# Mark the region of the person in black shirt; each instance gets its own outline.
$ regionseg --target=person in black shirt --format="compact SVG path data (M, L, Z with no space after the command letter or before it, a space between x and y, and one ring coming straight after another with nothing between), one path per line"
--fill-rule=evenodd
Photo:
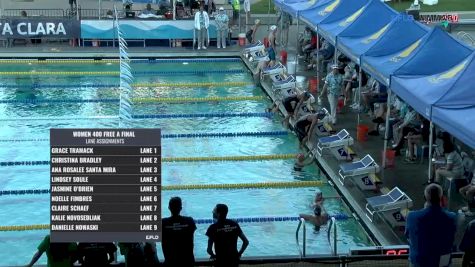
M180 213L182 209L182 200L178 197L172 197L169 202L169 209L172 216L167 218L162 218L162 249L165 259L164 266L179 267L194 266L194 256L193 252L194 244L194 234L196 227L194 220L190 217L181 216Z
M217 221L209 227L206 233L208 237L208 246L207 251L211 257L211 259L215 259L215 267L235 267L239 265L239 261L241 256L247 247L249 242L237 222L227 219L228 207L224 204L217 204L213 211L213 218ZM243 243L241 248L238 253L237 246L238 236L242 241ZM213 250L213 243L214 245L214 253Z
M83 267L97 267L110 266L110 263L114 261L115 257L114 253L118 250L113 243L79 243L78 248L78 255L79 261Z

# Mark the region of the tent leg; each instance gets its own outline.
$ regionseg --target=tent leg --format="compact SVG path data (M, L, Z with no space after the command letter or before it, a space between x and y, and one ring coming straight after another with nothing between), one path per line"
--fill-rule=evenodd
M301 44L299 44L299 40L297 39L296 50L296 54L295 59L296 65L298 65L299 52L299 48L297 47ZM297 38L298 38L299 34L299 16L297 11L297 17L296 15L297 21Z
M388 144L389 126L389 122L391 109L390 100L392 94L392 90L388 90L387 103L387 108L385 122L385 128L384 143L383 154L382 165L384 169L386 166L386 153Z
M320 59L318 50L319 50L320 43L319 39L320 37L318 33L318 29L317 32L317 48L318 48L317 52L317 56L316 73L317 81L318 81L317 83L319 86L320 82ZM321 108L320 106L319 108Z
M430 124L430 130L429 141L428 166L428 182L429 184L432 180L433 181L431 173L432 173L432 156L433 138L433 123L431 119Z
M358 76L358 89L357 99L358 97L357 103L360 103L362 82L362 71L361 67L359 67ZM358 109L357 116L357 127L360 123L360 113Z

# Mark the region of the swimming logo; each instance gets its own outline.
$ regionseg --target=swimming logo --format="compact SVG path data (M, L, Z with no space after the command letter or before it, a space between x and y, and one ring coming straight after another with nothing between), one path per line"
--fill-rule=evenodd
M390 59L390 61L394 62L398 62L403 59L406 58L412 54L420 44L422 41L422 39L419 39L418 41L414 43L396 56Z
M443 74L442 74L428 78L429 82L436 84L441 82L445 80L448 80L453 78L458 74L465 68L468 63L468 59L457 65L448 71Z
M339 26L344 27L351 23L359 17L364 10L365 10L366 6L365 6L361 8L352 15L345 20L340 23L339 22Z
M384 27L380 29L380 30L373 34L369 37L361 41L362 43L367 44L368 44L380 38L385 31L389 28L390 23L389 23Z
M340 4L341 0L335 0L332 4L328 5L325 9L317 13L321 16L324 16L329 13L334 11L335 8Z

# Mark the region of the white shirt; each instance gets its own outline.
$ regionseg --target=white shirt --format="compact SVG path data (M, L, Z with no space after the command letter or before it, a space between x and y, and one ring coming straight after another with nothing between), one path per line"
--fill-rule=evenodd
M200 30L201 29L200 22L200 15L201 11L199 11L195 13L194 24L196 30ZM205 22L205 27L206 29L209 28L209 17L206 11L203 11L203 15Z

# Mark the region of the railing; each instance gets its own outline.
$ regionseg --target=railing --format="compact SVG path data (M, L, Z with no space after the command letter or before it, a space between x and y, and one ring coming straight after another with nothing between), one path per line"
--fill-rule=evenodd
M301 218L300 218L296 231L296 245L297 245L300 256L300 258L302 258L306 257L306 228L305 219ZM302 250L300 247L299 238L299 232L301 227L302 227L303 235L303 246Z
M475 46L475 38L470 34L466 32L462 31L460 32L458 32L457 35L458 38L463 41L467 41L470 45Z
M331 221L330 219L327 235L327 238L332 251L332 255L335 256L336 256L338 252L337 247L337 240L338 242L337 235L337 230L336 219L333 217L331 217ZM333 239L333 244L332 242Z
M65 11L62 9L4 9L2 15L5 17L21 17L21 11L25 11L27 15L27 17L65 17Z

